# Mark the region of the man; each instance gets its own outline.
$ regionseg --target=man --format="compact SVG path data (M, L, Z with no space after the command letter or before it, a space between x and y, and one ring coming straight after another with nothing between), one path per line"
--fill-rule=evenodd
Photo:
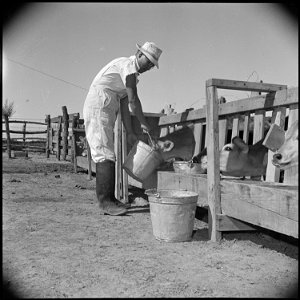
M115 184L115 164L114 141L114 127L119 107L121 111L121 117L127 133L127 139L129 144L133 145L137 138L132 129L129 106L141 124L143 130L149 133L150 129L143 113L141 103L138 96L137 91L138 76L156 66L158 69L158 60L162 52L153 42L147 42L142 46L136 45L138 50L135 55L128 57L123 57L115 59L102 68L93 80L84 104L83 111L83 115L85 126L86 137L90 147L92 159L96 164L96 193L99 204L101 214L116 215L124 215L127 211L126 206L115 198L114 194Z

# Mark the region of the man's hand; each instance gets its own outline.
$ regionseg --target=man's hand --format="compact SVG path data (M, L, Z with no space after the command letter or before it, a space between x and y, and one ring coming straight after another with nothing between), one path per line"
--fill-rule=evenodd
M132 133L128 133L127 136L127 141L131 147L132 145L133 147L134 143L137 141L137 137L134 133L130 132Z
M148 133L152 130L151 129L149 125L141 124L141 127L144 133Z

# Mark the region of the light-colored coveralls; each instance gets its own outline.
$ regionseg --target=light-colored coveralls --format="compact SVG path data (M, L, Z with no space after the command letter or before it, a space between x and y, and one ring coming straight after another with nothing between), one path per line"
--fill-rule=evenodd
M115 161L114 142L114 127L119 107L119 102L123 98L127 97L126 84L126 77L131 74L136 74L136 79L138 84L138 67L135 55L129 57L123 57L115 59L102 68L93 80L86 98L83 109L83 114L86 136L88 142L91 150L91 157L95 163L101 162L105 160Z

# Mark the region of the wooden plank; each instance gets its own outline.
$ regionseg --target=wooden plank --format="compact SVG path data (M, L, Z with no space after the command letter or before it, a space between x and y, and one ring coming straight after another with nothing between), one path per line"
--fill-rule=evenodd
M206 98L207 132L207 158L208 162L207 167L207 184L208 194L209 216L208 218L209 222L209 236L212 241L218 241L222 238L221 233L217 230L216 223L217 223L216 214L221 214L220 191L220 177L219 154L219 136L218 113L218 103L217 88L214 86L209 86L206 82Z
M228 121L225 117L225 119L220 119L219 122L219 149L220 149L226 144L228 132Z
M242 99L225 103L219 106L219 116L234 114L243 114L247 112L253 112L260 109L265 110L271 110L275 107L280 106L286 106L298 103L298 87L285 90L281 90L271 94L256 96L258 97L248 98ZM159 122L159 126L167 125L171 124L189 122L203 120L201 121L205 121L206 117L206 110L202 108L196 110L165 116L160 117Z
M223 180L221 183L222 198L221 196L222 213L240 220L291 236L298 237L298 188L281 184L264 184L244 182L240 182L231 180Z
M220 231L256 231L256 228L253 226L237 219L230 217L227 216L223 214L217 214L217 221L218 219L217 226L217 230Z
M298 185L298 174L299 172L298 165L285 170L284 175L284 183L288 184L297 185ZM297 120L298 120L298 104L296 105L291 105L289 109L289 113L288 128L290 128L293 123Z
M68 137L69 119L67 109L67 107L66 106L62 106L63 118L62 116L63 126L62 135L63 135L62 139L63 143L62 154L62 160L66 160L66 157L68 153Z
M234 137L239 136L239 117L237 116L233 118L232 128L232 132L231 139L231 141Z
M249 132L250 118L250 114L248 111L247 114L246 112L244 116L243 133L243 141L247 144L248 144L249 136Z
M50 152L50 142L51 126L50 115L46 115L46 117L45 121L47 125L47 130L46 147L46 158L49 158Z
M46 130L40 131L26 131L24 132L23 130L15 131L17 130L12 130L8 131L11 133L20 134L40 134L47 133L47 128Z
M61 135L60 137L61 133L61 126L62 118L60 115L58 123L57 138L57 159L60 160L61 149L60 145Z
M251 82L245 81L232 80L222 79L217 79L213 78L206 81L206 85L207 87L212 86L223 89L228 89L244 91L263 92L269 92L287 89L287 85L276 84Z
M119 110L115 124L115 132L114 130L115 138L115 143L116 163L115 168L116 168L115 172L116 172L115 190L116 198L121 201L122 193L122 178L123 180L122 173L122 130L121 117L120 108Z
M177 173L170 171L157 171L157 189L181 190L186 190L196 192L198 195L197 205L201 207L208 207L207 194L207 178L206 174L187 174Z
M254 119L253 137L253 144L254 144L263 138L264 134L264 126L265 112L264 110L260 110L255 112Z
M203 133L203 124L201 123L195 123L194 126L194 132L193 130L195 142L195 147L193 156L194 156L200 153L202 148L200 147L203 145L201 145Z
M125 170L122 169L122 167L121 166L122 177L122 186L123 192L122 190L123 198L123 203L127 203L129 202L128 195L128 176ZM123 123L121 124L122 128L122 164L123 164L127 155L127 136L125 127Z

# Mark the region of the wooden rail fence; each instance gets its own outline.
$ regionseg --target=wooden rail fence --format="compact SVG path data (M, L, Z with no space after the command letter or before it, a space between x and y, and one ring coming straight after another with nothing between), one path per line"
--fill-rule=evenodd
M2 150L6 150L10 159L12 155L12 150L31 151L35 151L44 152L46 149L46 137L47 129L43 130L38 130L30 131L27 129L27 125L30 124L42 126L46 124L42 122L38 122L22 120L10 120L6 116L5 120L2 120L2 123L5 123L6 139L2 139ZM22 130L10 130L10 124L23 124ZM15 134L22 135L22 137L16 138L12 138L10 134ZM27 135L36 135L38 134L40 135L45 133L45 137L33 137Z

